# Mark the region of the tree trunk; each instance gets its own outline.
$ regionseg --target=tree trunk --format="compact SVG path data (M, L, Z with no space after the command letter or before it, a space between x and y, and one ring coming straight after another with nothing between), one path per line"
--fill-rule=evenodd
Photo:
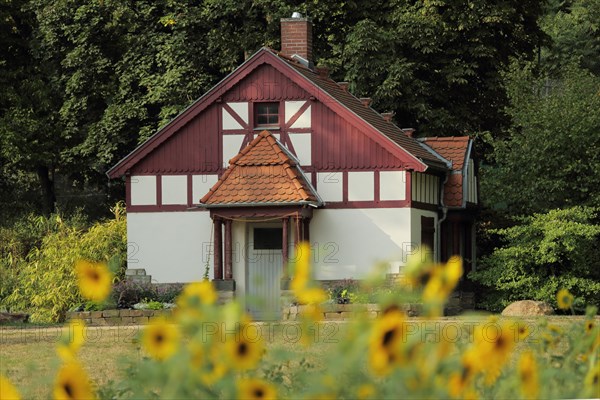
M55 205L56 201L54 181L50 178L50 169L46 166L38 166L36 170L42 191L42 211L44 215L48 216L55 211Z

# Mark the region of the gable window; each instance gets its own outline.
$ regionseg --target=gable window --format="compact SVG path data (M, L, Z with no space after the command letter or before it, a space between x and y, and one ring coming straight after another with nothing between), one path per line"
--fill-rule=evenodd
M271 102L267 103L255 103L255 127L275 127L279 126L279 103L275 102Z

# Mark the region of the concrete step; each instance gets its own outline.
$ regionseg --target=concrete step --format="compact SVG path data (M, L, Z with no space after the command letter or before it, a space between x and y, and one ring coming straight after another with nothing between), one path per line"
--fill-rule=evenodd
M125 275L128 276L145 276L146 274L146 270L142 268L138 268L140 269L128 269L125 271Z

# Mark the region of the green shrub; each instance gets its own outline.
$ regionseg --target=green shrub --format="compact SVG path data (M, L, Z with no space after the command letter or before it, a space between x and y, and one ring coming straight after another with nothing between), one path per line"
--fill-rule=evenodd
M75 305L83 303L78 291L74 269L75 262L80 259L107 262L116 275L116 279L124 275L126 264L126 222L123 204L117 204L113 210L115 218L104 222L99 222L87 229L79 216L69 219L64 219L59 215L54 215L48 218L38 217L36 221L38 239L33 235L22 235L26 239L21 243L15 242L12 246L0 259L0 269L2 280L0 287L0 308L30 313L32 322L55 322L63 320L66 312ZM15 229L18 238L23 229L17 222ZM24 257L23 249L32 246Z
M548 302L556 308L556 292L561 288L566 288L576 296L575 310L582 313L585 304L600 305L600 250L598 246L600 235L600 225L593 223L598 214L594 208L574 207L567 209L560 209L519 219L519 225L504 229L494 230L504 241L504 246L495 249L492 254L481 259L478 270L469 274L470 278L488 287L490 291L486 293L479 305L493 311L499 311L511 302L526 299L540 300Z

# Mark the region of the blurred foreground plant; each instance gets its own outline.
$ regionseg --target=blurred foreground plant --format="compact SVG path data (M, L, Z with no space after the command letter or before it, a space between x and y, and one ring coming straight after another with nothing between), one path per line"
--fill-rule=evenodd
M595 308L589 308L586 322L573 325L569 331L543 322L532 328L520 320L500 319L493 316L486 319L465 319L458 323L440 324L439 315L447 298L460 278L461 260L454 257L444 264L433 263L425 254L419 254L408 262L405 275L396 289L421 298L427 317L418 319L408 318L402 310L402 302L396 293L381 299L381 315L371 319L365 311L346 324L333 343L327 345L302 338L301 342L308 347L270 345L273 324L255 323L237 301L217 306L218 295L210 281L195 282L184 288L172 317L156 318L144 329L140 341L144 356L141 360L129 360L123 380L94 391L87 374L77 360L82 341L81 322L72 322L67 327L69 340L60 343L58 351L64 362L57 375L53 393L55 398L78 398L99 395L105 398L140 399L144 398L183 399L214 398L232 399L319 398L501 398L598 397L598 355L600 340ZM300 322L279 323L282 329L294 329L306 337L325 326L317 321L325 294L311 279L309 247L303 243L292 269L293 277L291 287L299 303L305 303L306 314ZM16 389L7 383L4 387L14 395Z

